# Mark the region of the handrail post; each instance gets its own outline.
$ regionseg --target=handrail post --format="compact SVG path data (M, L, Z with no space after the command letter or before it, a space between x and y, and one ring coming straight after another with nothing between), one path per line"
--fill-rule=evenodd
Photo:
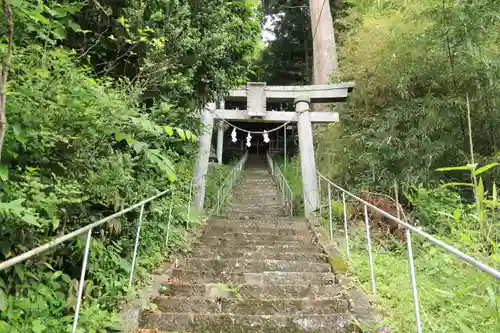
M407 228L406 231L407 247L409 260L410 270L410 275L411 281L414 300L414 304L415 312L416 319L417 333L422 333L419 305L418 289L416 283L416 277L414 263L413 254L412 250L411 235L410 231Z
M192 195L193 181L191 178L189 191L188 204L187 216L188 222L188 226L189 224L189 223L191 212ZM205 176L206 175L203 175L203 179ZM203 180L203 184L205 181L206 180Z
M219 215L220 211L220 192L218 192L217 195L216 210L216 215Z
M344 229L346 245L346 255L348 259L350 257L349 240L348 230L347 221L347 214L346 199L345 192L342 192L343 211L344 219Z
M333 226L332 207L332 202L331 191L331 187L329 183L327 184L328 188L328 198L329 204L328 202L329 212L329 218L330 236L330 241L333 242Z
M142 221L144 209L144 205L142 205L141 208L137 225L135 242L133 255L130 273L129 282L129 287L133 286L132 285L136 260L138 250L140 235L140 233Z
M172 216L173 204L173 200L171 200L169 210L169 214L167 226L167 233L165 243L166 249L168 252L168 245L170 233L170 229Z
M92 233L92 229L89 229L87 235L85 248L84 253L84 257L81 270L81 274L80 281L78 287L78 293L76 303L75 313L73 322L72 333L75 333L78 325L79 314L81 306L85 281L85 277L88 260L89 253L90 249L90 245Z
M414 301L414 306L415 312L417 333L421 333L422 332L420 312L419 305L418 288L416 282L416 278L414 262L412 247L411 233L409 229L405 229L406 238L407 242L407 249L409 261L410 271L410 276ZM397 182L395 182L395 194L396 204L397 218L401 220L401 209L399 201L399 193L398 189Z
M322 193L321 182L321 178L318 173L318 191L319 209L320 217L321 219L323 215L322 198Z
M365 226L366 232L367 244L368 248L369 260L371 278L371 282L372 292L373 296L376 296L376 288L375 279L374 266L372 254L372 249L369 223L368 210L367 206L365 204L364 206Z

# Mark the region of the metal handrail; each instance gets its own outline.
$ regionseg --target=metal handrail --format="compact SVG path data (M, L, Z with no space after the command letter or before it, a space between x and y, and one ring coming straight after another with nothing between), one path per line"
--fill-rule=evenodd
M410 275L413 295L417 329L418 333L422 333L418 292L418 288L416 282L416 277L411 238L411 233L417 234L430 242L480 270L492 276L500 281L500 272L494 268L487 265L451 246L429 234L413 226L399 218L400 212L400 207L398 202L397 205L398 218L392 215L339 186L334 183L317 171L319 184L322 178L328 185L330 234L330 238L333 238L332 204L331 193L332 187L342 193L342 197L344 224L344 229L346 240L346 256L350 257L349 246L349 239L347 225L347 218L346 195L363 204L364 210L364 218L370 269L372 294L376 296L376 289L374 265L373 260L369 222L368 209L378 213L396 223L405 229L410 269Z
M280 193L289 212L290 216L293 216L294 199L294 195L291 187L282 172L278 164L273 160L271 156L268 151L267 158L268 164L272 175L278 187Z
M240 177L243 168L247 160L248 156L248 151L238 162L231 171L227 178L222 184L219 189L217 193L217 200L215 209L216 215L220 214L221 208L225 204L227 199L229 195L232 191L237 181Z
M144 211L144 205L173 191L170 189L161 192L140 202L118 212L62 236L56 238L40 246L0 263L0 271L4 270L29 259L35 256L54 248L59 245L78 236L87 233L86 242L79 285L78 286L78 292L72 330L75 333L78 326L79 315L83 294L83 290L85 282L85 277L90 249L90 244L93 229L102 225L110 221L115 218L119 217L140 207L140 212L136 230L134 249L129 279L129 286L131 286L134 278L134 271L140 239L140 232ZM168 228L170 228L170 224L173 200L170 205ZM166 242L168 243L169 230L168 229ZM191 205L191 197L188 204Z

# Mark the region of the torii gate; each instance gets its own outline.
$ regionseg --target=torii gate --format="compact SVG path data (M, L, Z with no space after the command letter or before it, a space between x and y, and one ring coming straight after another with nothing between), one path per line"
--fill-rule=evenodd
M312 123L330 123L339 121L339 116L337 112L311 112L310 103L328 103L343 102L354 87L354 83L347 83L324 85L292 86L268 86L261 82L249 82L246 87L234 90L226 97L226 101L247 101L247 110L226 110L222 101L220 110L216 108L216 103L209 103L203 113L203 123L206 130L199 136L199 152L193 180L193 185L195 193L194 204L198 209L203 210L205 191L205 179L208 169L209 156L214 122L214 117L219 117L228 121L278 123L297 122L298 130L305 212L306 217L318 208L318 186L316 174L316 167L313 142ZM266 111L267 102L294 102L296 111ZM223 127L219 125L217 140L217 154L220 161L222 157L223 135Z

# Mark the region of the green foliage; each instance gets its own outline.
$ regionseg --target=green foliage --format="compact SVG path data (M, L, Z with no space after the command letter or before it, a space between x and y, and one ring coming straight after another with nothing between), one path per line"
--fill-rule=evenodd
M284 176L287 180L293 193L294 197L294 205L293 209L294 215L302 215L304 211L304 201L302 187L302 179L300 165L300 161L299 156L294 157L288 160L287 159L286 167L282 156L273 156L273 158L277 163L282 171Z
M15 16L15 49L7 96L7 133L0 168L0 262L120 210L169 188L171 193L145 206L139 251L135 271L135 283L130 289L128 279L139 211L131 212L93 230L79 329L88 332L102 332L116 328L115 313L123 302L136 296L138 287L147 282L148 273L171 252L184 248L190 229L197 226L187 213L197 136L200 131L199 106L243 81L247 75L250 61L255 55L255 43L258 30L256 3L207 1L202 6L196 1L185 2L174 0L144 1L89 1L85 2L41 0L19 1L9 0ZM0 331L14 333L71 332L85 241L84 236L68 241L36 258L0 272ZM5 15L0 12L0 57L5 51ZM211 175L224 174L223 170L215 170Z
M312 41L313 29L310 22L310 14L307 1L295 0L263 0L264 20L272 18L273 26L269 30L276 38L262 50L260 57L254 66L257 79L269 84L284 85L291 85L310 84L312 80L313 46ZM343 17L348 4L342 0L329 0L333 20ZM344 25L336 23L335 27L337 34L344 31Z
M149 102L158 95L174 104L185 108L199 107L211 98L237 85L241 84L247 74L255 52L256 40L259 35L259 18L258 3L254 1L244 1L228 2L213 0L203 2L171 0L140 1L134 0L117 2L110 0L96 2L91 0L85 4L80 12L75 15L76 20L87 32L73 33L65 40L65 45L76 50L85 62L91 65L96 73L127 77L131 80L141 78L144 91L142 99Z
M339 107L341 123L324 126L314 129L318 170L330 179L356 193L363 189L381 193L391 193L395 179L404 190L403 200L413 222L452 245L493 267L500 267L498 247L500 243L497 188L494 180L498 178L499 97L498 91L500 24L497 15L500 10L500 2L494 0L464 1L348 0L335 2L341 74L334 77L334 81L356 81L356 86L348 103ZM499 286L497 281L414 236L413 242L424 332L499 332ZM378 233L374 224L374 257L379 309L394 332L415 332L415 320L405 244ZM306 83L311 56L305 48L300 34L310 29L307 15L300 9L283 7L300 5L293 1L269 1L264 2L271 14L282 12L285 18L276 28L277 40L269 45L266 52L285 59L282 63L265 59L267 67L261 77L284 84ZM370 275L363 224L352 222L350 271L370 293ZM284 170L300 204L302 194L297 162L295 157ZM343 229L339 214L338 200L334 197L333 205L336 229ZM336 231L338 249L344 249L344 238ZM323 215L325 230L329 233L328 212ZM292 50L300 54L288 55L282 55Z
M217 204L217 198L218 192L225 181L231 172L233 168L237 161L233 161L232 163L228 164L221 164L223 165L215 164L211 165L208 172L207 179L206 191L207 197L205 204L207 210L211 211L215 209Z
M498 1L431 1L410 4L406 1L391 0L387 1L351 1L352 6L342 24L350 28L343 36L340 51L341 75L335 79L357 81L350 103L341 112L342 126L330 125L318 134L319 168L337 182L353 187L362 184L386 193L396 178L400 184L437 183L443 175L433 172L436 168L446 165L461 165L469 154L469 137L467 125L467 94L470 98L471 124L475 147L475 158L478 163L497 162L498 112L498 80L491 79L500 71L498 56L499 24L493 16L500 10ZM490 186L498 171L493 171L484 181ZM467 174L450 177L450 181L463 181ZM335 163L335 168L330 168L331 163Z
M499 284L494 278L461 261L418 237L413 235L412 239L415 261L415 270L418 289L423 329L437 332L488 333L497 332L500 328L498 306L500 302ZM378 236L375 229L373 236L374 260L377 290L377 305L380 312L392 330L400 332L414 332L416 325L406 245L387 238ZM419 193L412 201L418 208L416 212L417 216L433 217L433 225L440 222L441 239L456 246L461 250L494 267L500 267L500 259L497 246L491 255L487 255L481 233L473 230L470 226L476 223L476 216L470 207L460 206L460 196L446 189L428 190L420 188ZM350 273L354 275L360 285L370 294L371 287L369 262L366 250L366 238L361 221L350 229L350 245L351 255L348 262ZM344 235L339 235L334 239L339 249L345 249Z

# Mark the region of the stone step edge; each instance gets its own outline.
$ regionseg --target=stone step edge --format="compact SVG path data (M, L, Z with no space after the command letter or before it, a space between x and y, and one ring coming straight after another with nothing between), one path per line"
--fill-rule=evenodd
M229 288L233 287L236 288L240 288L248 286L251 287L259 286L266 287L287 288L285 287L308 288L314 286L321 288L325 288L329 287L338 289L339 293L344 292L349 290L347 287L343 288L344 286L340 284L327 285L311 284L300 284L280 283L271 285L262 283L261 284L255 283L235 283L233 285L226 283L199 283L201 284L182 282L161 282L160 285L163 286L170 286L168 285L177 286L188 286L196 288L204 286L206 288L221 286L226 286Z
M280 275L293 274L316 275L330 275L335 276L334 272L326 272L304 271L290 271L268 270L262 270L264 271L252 272L230 272L229 275L239 275L262 274L275 274ZM184 273L184 272L189 273L193 272L198 273L206 272L207 273L218 273L210 270L199 270L187 269L180 267L176 267L171 271L176 271Z
M228 320L234 325L238 325L241 327L253 327L253 329L262 327L271 324L277 329L285 328L287 324L291 322L294 326L296 325L301 327L301 331L317 331L334 333L341 332L353 332L354 326L351 321L351 315L347 314L284 314L262 315L222 314L201 314L151 311L145 311L141 314L142 322L154 323L152 325L163 330L167 329L171 331L175 327L175 332L186 332L191 324L195 324L194 320L198 318L205 322L213 322L214 320L219 323L223 320ZM350 327L352 331L347 331ZM146 328L144 324L142 327ZM147 327L151 326L150 323ZM204 332L194 332L198 333Z
M300 249L304 248L316 250L318 253L325 254L318 245L319 244L310 242L306 243L297 241L289 241L287 242L265 242L265 244L233 244L238 246L238 248L245 247L254 247L271 249L274 248L281 248L285 247L289 248ZM220 247L227 248L227 245L223 245L217 244L207 245L206 243L199 240L194 241L192 244L194 251L196 245L199 248L207 248Z
M199 256L203 254L204 258L208 257L204 254L216 255L214 258L229 258L238 259L251 258L253 257L271 259L278 258L290 258L294 256L299 257L304 257L305 260L319 260L315 262L327 262L328 258L327 256L313 248L299 248L296 250L278 252L272 251L258 250L254 253L251 253L239 256L234 256L240 253L236 250L232 251L228 250L230 257L225 255L221 250L216 249L207 246L206 248L200 246L197 250L190 252L193 258L202 258ZM238 251L241 252L245 251L245 249ZM260 254L263 257L259 257ZM280 259L274 259L279 261ZM236 247L232 248L236 249ZM221 249L222 247L218 248ZM284 260L288 259L281 259Z
M273 233L265 232L242 232L226 231L224 232L219 234L215 234L209 233L204 232L202 236L203 239L208 238L228 238L233 235L241 235L245 236L250 237L254 236L255 237L273 236L287 238L285 237L294 238L312 238L310 234L306 232L303 233L305 234L289 235L282 235Z
M211 262L215 261L223 263L244 262L257 263L282 264L286 263L312 265L320 265L331 266L326 260L324 263L307 261L305 260L297 260L277 259L267 258L265 259L261 258L257 259L253 259L242 257L220 258L216 256L212 257L203 257L191 256L193 257L183 258L179 260L178 259L178 263L187 263L190 261L196 261Z
M279 286L284 287L289 286L298 287L302 287L307 288L305 287L316 286L314 285L316 284L298 284L294 283L292 284L288 283L272 284L274 285L262 284L242 283L237 285L238 287L247 286L254 286L258 285L274 287L272 286ZM182 282L178 283L174 282L165 282L160 284L165 285L169 285L190 286L203 286L211 287L221 285L228 285L224 283L209 283L195 284ZM325 287L325 285L315 285L319 287ZM340 285L332 285L330 286L337 287L342 286Z
M164 297L157 297L152 302L157 305L156 310L165 313L188 313L211 314L237 314L268 315L279 314L283 315L290 314L314 315L321 314L346 314L350 313L348 298L336 298L315 300L303 299L271 299L267 300L261 299L255 299L251 300L230 298L210 299L172 298ZM282 308L283 304L286 308Z
M338 278L334 273L330 272L298 271L299 272L267 271L263 271L259 272L231 272L223 276L222 280L234 284L238 283L257 284L269 283L272 285L280 284L280 283L265 281L267 279L285 279L302 278L313 279L310 284L317 285L334 285L338 284ZM210 280L215 279L221 279L221 274L213 271L201 270L188 270L180 268L174 268L171 273L171 278L177 280L192 284L196 284L196 282L191 279L197 276L202 282L198 284L204 284L208 282L205 278ZM246 281L233 281L236 279L241 279L242 277ZM217 278L212 275L218 274ZM249 282L250 279L256 282ZM258 281L254 279L261 279Z

